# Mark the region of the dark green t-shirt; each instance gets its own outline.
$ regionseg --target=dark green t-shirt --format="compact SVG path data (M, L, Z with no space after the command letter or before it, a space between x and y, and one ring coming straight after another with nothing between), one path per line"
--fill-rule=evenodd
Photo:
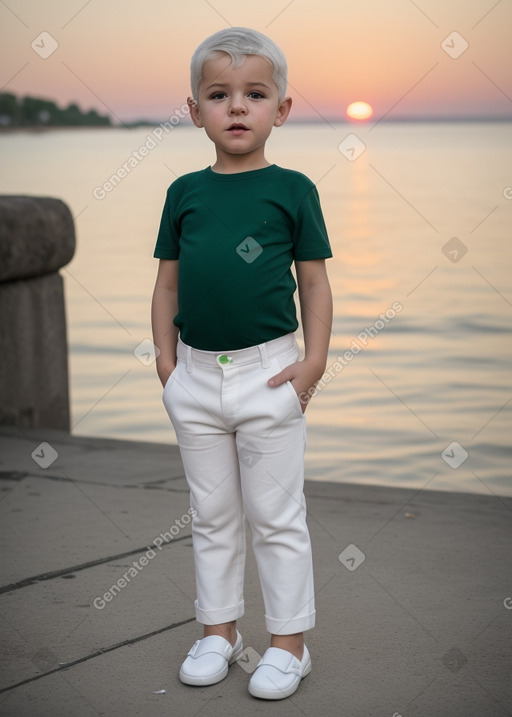
M293 296L296 286L291 270L292 262L332 257L316 186L302 173L272 165L262 169L232 174L218 174L209 168L179 177L168 189L154 255L158 259L179 260L178 297L179 311L174 321L184 342L197 349L219 351L240 349L266 342L296 330L298 325Z

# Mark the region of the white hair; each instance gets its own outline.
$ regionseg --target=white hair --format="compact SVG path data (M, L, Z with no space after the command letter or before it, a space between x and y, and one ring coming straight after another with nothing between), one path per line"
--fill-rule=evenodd
M287 87L287 63L284 53L271 39L259 32L248 28L240 27L232 27L217 32L205 39L196 49L191 59L191 89L194 100L198 102L198 89L201 78L203 65L206 61L217 58L220 53L226 53L231 57L233 68L242 65L247 55L258 55L270 62L274 69L273 79L278 88L279 102L284 99Z

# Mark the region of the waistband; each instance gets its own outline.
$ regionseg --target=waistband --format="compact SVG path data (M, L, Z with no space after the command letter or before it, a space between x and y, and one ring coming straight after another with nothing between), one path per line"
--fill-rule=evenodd
M291 350L297 346L294 334L290 333L271 341L247 348L224 352L199 350L186 345L179 337L177 347L177 358L186 362L189 373L193 364L204 366L213 366L225 369L261 361L262 368L268 368L270 364L269 359L273 357Z

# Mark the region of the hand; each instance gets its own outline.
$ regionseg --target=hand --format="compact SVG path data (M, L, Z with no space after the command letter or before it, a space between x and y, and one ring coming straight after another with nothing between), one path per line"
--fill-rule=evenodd
M288 381L290 381L299 399L302 408L302 412L305 413L306 408L311 398L314 388L318 382L323 372L318 366L307 362L305 359L294 363L286 367L280 372L268 380L268 385L272 387L276 387Z
M157 374L164 388L168 379L175 367L175 364L169 363L162 364L157 361Z

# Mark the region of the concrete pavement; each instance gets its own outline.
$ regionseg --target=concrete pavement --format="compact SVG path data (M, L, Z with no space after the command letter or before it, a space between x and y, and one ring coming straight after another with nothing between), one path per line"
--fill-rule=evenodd
M246 576L246 613L239 624L246 648L242 662L233 664L225 681L203 689L180 684L177 670L193 642L202 635L193 614L194 582L188 491L176 446L69 436L55 431L27 431L0 427L0 511L2 562L0 601L2 651L0 714L78 717L132 715L230 716L235 715L346 715L350 717L504 717L512 714L512 498L494 496L315 482L307 482L308 520L313 544L317 603L317 627L306 635L314 669L291 698L273 703L253 699L246 691L251 669L268 644L255 562L249 547Z

